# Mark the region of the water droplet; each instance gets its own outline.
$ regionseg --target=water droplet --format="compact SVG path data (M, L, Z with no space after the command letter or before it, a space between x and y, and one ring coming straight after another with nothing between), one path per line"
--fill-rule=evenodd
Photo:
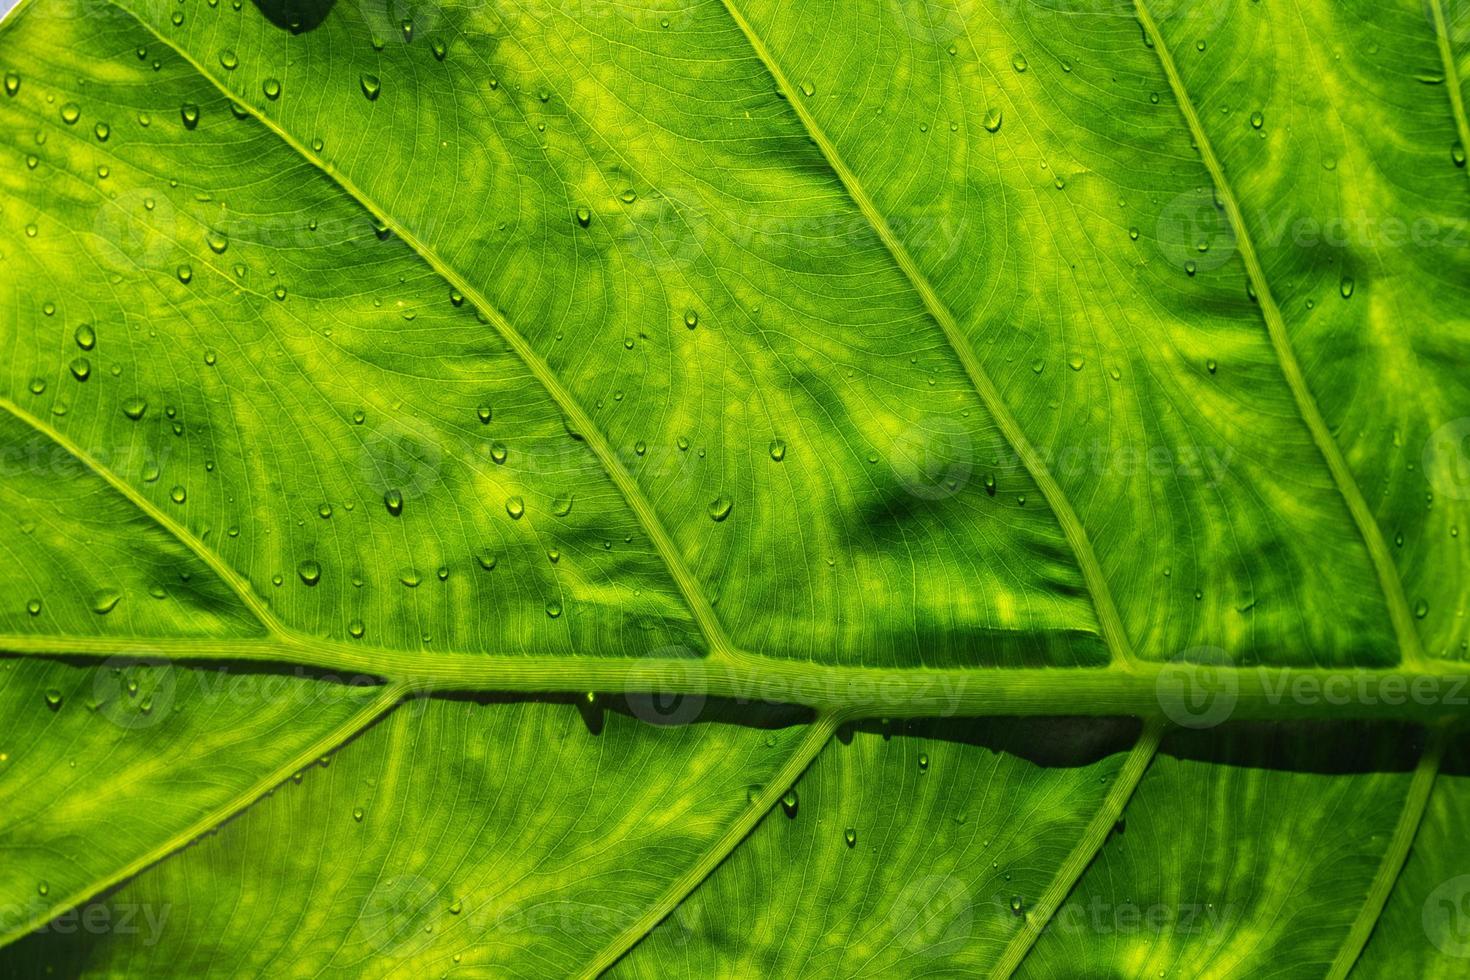
M926 753L921 753L918 757L918 767L921 772L927 772L930 764L930 759Z
M96 342L96 333L94 328L90 324L84 323L78 326L74 333L74 339L78 346L83 350L92 350Z
M1457 168L1464 168L1466 165L1466 151L1464 145L1457 143L1451 147L1451 157L1452 161Z
M63 701L63 696L61 691L56 688L49 688L44 695L47 706L53 710L58 710Z
M229 243L227 233L214 229L210 229L206 231L206 241L210 249L216 254L223 254L227 249Z
M61 107L60 112L61 119L68 125L73 125L79 120L80 114L80 108L75 102L67 102Z
M1197 271L1197 263L1192 259L1185 262L1184 268L1188 276L1193 277Z
M370 101L375 101L379 96L381 92L381 82L377 76L369 73L363 73L360 77L360 83L361 89L365 97Z
M1340 282L1340 294L1343 299L1350 299L1355 290L1355 280L1351 277L1343 277Z
M696 328L699 322L699 315L695 310L691 309L684 314L684 322L687 328L692 330Z
M770 441L769 446L769 453L770 457L773 461L780 462L784 460L787 448L785 440L777 438Z
M315 587L321 580L321 565L316 561L309 558L300 562L297 567L297 573L302 582L309 587Z
M1429 609L1429 605L1426 599L1421 598L1416 603L1413 610L1416 618L1423 619L1427 616Z
M187 498L187 493L185 488L181 485L176 484L171 489L169 495L171 501L176 504L183 504Z
M1071 370L1076 371L1081 371L1085 365L1085 359L1079 355L1074 355L1068 358L1068 365Z
M273 101L280 97L282 89L280 81L273 77L265 79L262 88L266 98Z
M21 78L18 73L11 71L5 74L4 79L4 88L7 96L14 96L18 93L21 83Z
M123 402L122 406L122 410L125 416L131 420L136 421L141 419L147 411L147 404L146 400L139 396L132 396Z
M283 285L278 284L273 290L273 294L276 300L283 301L287 295L287 288Z
M91 371L91 366L89 360L84 357L78 357L71 361L69 367L70 371L76 380L81 381L85 381L89 378Z
M38 883L37 889L39 895L44 896L49 895L49 883L43 880Z
M94 134L99 142L106 142L110 135L110 125L105 122L97 122L94 127Z
M1029 64L1025 56L1020 53L1016 53L1013 57L1012 61L1013 69L1018 73L1023 73L1027 71Z
M353 619L348 626L348 633L354 638L361 638L365 632L365 625L361 619Z
M553 512L555 516L561 517L565 517L569 515L573 508L575 498L573 494L568 494L565 496L556 498L553 504Z
M445 59L447 52L446 44L440 40L436 39L431 42L431 50L436 60L441 61Z
M1136 227L1130 227L1128 232L1131 240L1137 241L1140 235L1140 230Z
M988 132L995 133L1001 128L1003 120L1003 113L1001 109L997 107L988 110L985 116L983 123L984 127Z
M549 600L545 606L545 610L548 617L554 619L558 618L562 615L563 609L561 602L557 600Z
M197 104L187 102L182 104L181 109L181 119L186 129L193 130L197 127L200 116L200 110Z
M231 49L226 48L221 51L219 55L219 61L222 67L231 71L237 68L239 64L239 59L235 52Z
M1250 123L1253 128L1258 130L1262 128L1264 123L1264 114L1258 111L1252 113L1250 117Z
M386 509L390 515L397 516L402 513L404 503L402 495L400 491L396 489L390 489L384 493L383 499Z
M121 593L115 590L105 589L94 593L92 607L93 612L99 615L105 615L111 612L119 603L121 599Z
M810 97L814 96L816 90L813 82L809 81L803 81L800 86L801 90L805 96Z
M497 564L497 557L488 552L481 552L476 555L476 560L480 567L486 571L493 570Z
M486 404L482 404L477 407L476 414L479 420L483 424L488 424L492 419L493 414L491 406Z
M794 818L797 814L799 806L799 798L796 789L792 788L787 790L781 799L781 803L783 811L788 818Z
M37 377L32 379L29 385L29 391L35 395L39 395L45 392L46 388L46 383L44 379Z
M191 283L193 276L193 271L191 266L187 264L180 264L176 270L177 277L181 283L186 284Z
M1218 365L1215 359L1211 358L1212 359L1207 359L1206 366L1209 373L1214 375L1217 371Z
M362 822L365 816L365 810L360 806L353 809L352 813L354 821L358 822Z
M28 614L34 617L39 615L42 610L42 601L38 598L33 598L28 601L26 607Z
M844 839L849 849L856 847L857 837L855 828L849 827L844 832Z
M1018 895L1010 898L1010 908L1013 914L1020 916L1024 914L1024 903L1022 897Z
M507 461L508 453L507 447L503 443L497 442L491 445L490 452L492 461L498 464L503 464Z
M996 481L994 475L987 475L984 479L984 486L988 494L993 497L996 493Z
M508 515L514 520L519 520L524 514L525 510L523 498L519 496L512 496L506 500L505 508Z
M591 212L589 208L583 206L576 209L575 214L577 222L580 226L585 228L589 226L592 218Z
M733 504L729 497L721 496L715 499L709 504L708 509L709 516L716 522L722 522L727 519L732 510Z

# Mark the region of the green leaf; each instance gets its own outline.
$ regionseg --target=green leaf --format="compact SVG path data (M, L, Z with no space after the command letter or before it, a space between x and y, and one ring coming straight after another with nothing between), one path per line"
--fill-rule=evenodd
M0 549L0 972L22 975L457 974L833 975L1459 975L1466 959L1465 717L1470 301L1464 12L1457 1L975 3L647 0L632 4L26 0L0 24Z

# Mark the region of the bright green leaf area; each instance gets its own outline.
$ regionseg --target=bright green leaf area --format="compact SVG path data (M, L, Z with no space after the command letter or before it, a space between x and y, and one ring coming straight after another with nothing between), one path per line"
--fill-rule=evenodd
M1470 743L1452 726L1470 714L1470 181L1465 168L1470 11L1462 0L675 0L597 1L24 0L0 25L0 968L3 976L611 976L1458 977L1470 968Z

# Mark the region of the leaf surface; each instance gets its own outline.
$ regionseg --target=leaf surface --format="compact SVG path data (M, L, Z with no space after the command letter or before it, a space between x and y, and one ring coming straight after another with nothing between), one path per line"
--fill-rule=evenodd
M1464 852L1453 840L1461 743L1443 732L1465 648L1464 345L1470 335L1461 21L1451 3L911 3L736 0L615 4L291 5L29 0L1 26L0 175L3 498L0 698L16 722L0 740L3 937L14 969L133 974L509 972L1137 975L1453 971ZM168 911L156 934L64 930L69 907Z

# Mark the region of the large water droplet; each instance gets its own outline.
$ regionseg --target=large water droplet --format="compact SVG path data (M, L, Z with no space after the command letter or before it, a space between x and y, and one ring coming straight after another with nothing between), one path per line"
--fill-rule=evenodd
M799 806L799 798L796 790L793 788L787 790L781 799L781 803L783 811L788 818L794 818L797 814Z
M58 710L63 701L63 696L61 691L56 688L48 688L44 695L47 706L53 710Z
M784 460L787 448L785 440L777 438L770 441L769 446L769 453L770 457L773 461L780 462Z
M849 827L844 831L844 839L848 849L855 848L857 841L857 834L855 828Z
M83 323L78 326L74 333L74 340L81 349L90 351L94 348L96 341L96 333L91 324Z
M397 516L401 514L403 509L404 504L402 495L400 491L396 489L391 489L386 491L383 498L386 509L390 515Z
M262 85L264 95L270 100L274 101L280 97L282 89L280 81L273 77L266 79Z
M512 496L506 500L505 508L508 515L514 520L519 520L524 514L525 510L523 498L519 496Z
M80 114L80 108L75 102L67 102L61 107L60 112L61 119L68 125L73 125L79 120Z
M90 377L91 367L89 360L84 357L77 357L70 362L69 367L70 371L76 380L81 381L85 381Z
M141 419L147 411L147 404L146 400L139 396L132 396L124 401L122 405L122 410L125 416L131 420L136 421Z
M1003 120L1003 113L1001 109L997 107L988 110L983 122L984 127L988 132L995 133L1001 128Z
M93 612L99 615L105 615L111 612L119 603L121 599L121 593L111 588L97 591L93 596L92 607Z
M364 95L368 100L373 101L377 100L381 92L381 83L379 78L375 75L368 73L363 73L360 77L360 83L361 89Z
M733 505L732 501L727 497L721 496L710 502L708 509L709 516L716 522L722 522L727 519L731 512Z
M321 580L321 565L315 560L307 559L300 562L297 567L297 572L300 579L306 586L315 587Z
M200 116L200 110L197 104L185 102L181 107L181 119L186 129L193 130L197 127Z

